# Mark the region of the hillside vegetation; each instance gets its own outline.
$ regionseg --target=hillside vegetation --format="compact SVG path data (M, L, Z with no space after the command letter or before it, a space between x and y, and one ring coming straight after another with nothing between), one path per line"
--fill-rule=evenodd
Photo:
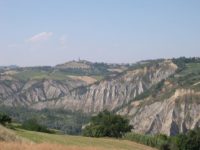
M90 115L84 114L80 112L75 112L64 110L53 110L53 111L49 109L40 110L28 109L24 107L14 107L16 108L8 107L1 107L0 105L0 113L2 112L6 112L8 115L12 117L13 121L20 123L22 123L22 124L28 120L32 119L37 121L42 125L46 126L49 128L58 130L63 133L67 134L78 135L76 134L81 134L81 130L82 126L89 122Z

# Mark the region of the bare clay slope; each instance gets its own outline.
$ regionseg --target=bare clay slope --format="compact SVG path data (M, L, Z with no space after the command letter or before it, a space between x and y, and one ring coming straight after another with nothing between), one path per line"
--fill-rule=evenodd
M149 63L140 67L136 68L131 68L127 71L120 73L114 77L107 78L89 86L83 82L84 81L68 78L65 80L45 79L33 79L25 81L14 79L16 78L8 79L2 79L0 83L0 97L3 104L9 106L25 106L31 108L37 109L50 108L52 109L59 108L69 109L74 111L79 110L89 113L92 112L98 112L104 109L112 110L125 104L138 95L142 93L154 85L173 74L176 70L177 66L170 61L172 60L165 60L154 63ZM12 78L10 76L5 76Z
M70 91L70 94L66 95L59 99L55 101L54 100L50 101L40 102L33 104L32 107L37 109L48 108L62 108L76 110L81 110L85 112L98 112L104 109L112 110L123 105L123 104L127 103L135 97L148 89L162 80L167 78L175 72L178 67L169 60L165 60L160 62L149 65L145 65L139 68L135 69L131 69L115 77L109 79L103 80L93 85L80 87Z
M178 89L172 96L166 99L160 101L150 102L147 98L144 102L138 101L132 103L132 107L127 108L127 107L120 111L120 114L124 115L128 115L130 117L131 123L134 127L134 131L136 132L150 134L154 134L161 133L169 135L176 135L177 133L186 132L187 130L195 128L200 126L200 118L199 114L200 110L200 104L199 100L200 94L199 92L195 92L191 90L185 89Z
M135 132L151 134L162 133L169 135L176 135L174 134L185 132L196 127L200 127L200 82L200 62L191 62L189 63L185 63L185 67L171 77L166 79L166 80L161 82L158 87L153 89L148 95L132 102L128 105L119 110L118 113L129 117L134 128Z

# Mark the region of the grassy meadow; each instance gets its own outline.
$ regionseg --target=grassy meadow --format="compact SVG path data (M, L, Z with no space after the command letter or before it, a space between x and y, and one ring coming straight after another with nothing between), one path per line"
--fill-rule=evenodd
M109 138L94 138L78 136L73 136L57 134L50 134L37 132L18 129L13 130L4 128L5 127L1 127L0 130L4 135L4 136L8 137L7 139L1 140L0 145L0 150L14 150L12 149L19 150L71 150L154 150L153 148L139 144L134 142ZM12 135L11 137L15 139L14 137L16 137L16 139L21 139L19 140L8 140L9 136L6 135Z

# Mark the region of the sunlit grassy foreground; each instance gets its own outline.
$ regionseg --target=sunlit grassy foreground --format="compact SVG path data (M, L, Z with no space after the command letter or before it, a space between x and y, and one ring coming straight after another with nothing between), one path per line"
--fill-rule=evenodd
M6 128L2 126L0 126L0 150L152 150L154 149L137 143L135 143L130 141L113 139L109 138L93 138L78 136L61 135L57 134L50 134L31 131L24 130L17 128L15 129L17 130L11 130Z
M25 143L9 142L0 142L0 150L104 150L100 148L90 147L86 147L82 148L75 146L67 146L59 144L55 144L43 143L37 144L33 143L31 144Z
M113 139L107 138L91 138L87 137L77 136L59 135L42 133L30 131L22 130L17 130L16 132L18 136L29 139L30 140L36 143L34 144L24 144L8 143L10 144L0 143L0 144L4 144L3 145L6 150L13 146L17 148L18 147L20 147L20 150L30 149L31 150L41 149L48 150L52 150L56 149L61 150L65 149L68 150L152 150L154 149L137 143L135 143L130 141Z

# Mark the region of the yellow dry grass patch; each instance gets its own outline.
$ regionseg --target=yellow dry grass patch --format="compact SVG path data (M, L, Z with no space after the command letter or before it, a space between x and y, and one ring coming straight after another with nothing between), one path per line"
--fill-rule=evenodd
M45 143L58 144L66 147L63 148L75 148L78 150L103 150L156 150L152 148L141 144L140 144L130 141L120 139L104 138L94 138L78 136L62 135L51 134L35 132L31 131L22 130L18 130L16 131L17 135L39 144Z
M7 141L5 142L11 141L9 142L14 141L19 141L17 142L22 141L22 137L21 139L20 137L16 135L17 134L12 131L0 125L0 141Z
M17 71L9 70L10 71L6 71L2 73L0 74L2 75L12 75L17 74Z
M68 146L57 144L52 144L46 143L36 144L24 143L8 142L0 142L0 150L103 150L105 149L101 149L93 147L84 147L84 148L73 146Z
M71 76L67 76L75 80L81 80L87 83L87 84L91 84L97 81L96 79L88 76L75 76L69 75Z
M69 146L58 144L42 143L38 144L32 143L26 143L10 142L0 142L0 150L118 150L115 148L110 148L96 147L92 147L86 146L82 147L78 146ZM147 146L138 145L138 147L133 146L132 150L154 150L153 148L145 147ZM102 144L103 146L103 143Z

